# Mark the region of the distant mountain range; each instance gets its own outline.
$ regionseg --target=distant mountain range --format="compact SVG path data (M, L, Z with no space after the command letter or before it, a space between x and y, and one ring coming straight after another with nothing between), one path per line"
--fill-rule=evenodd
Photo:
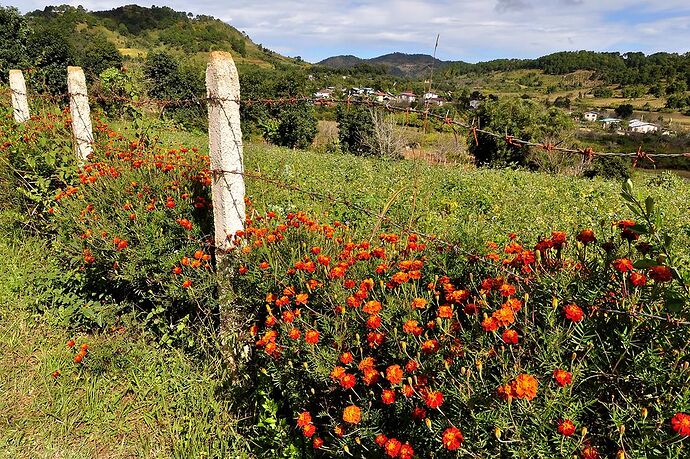
M398 76L407 77L419 77L430 72L433 64L433 68L440 68L450 63L442 61L426 54L408 54L396 52L369 59L364 59L351 55L345 55L330 57L317 63L317 65L321 65L333 68L351 68L360 65L366 65L384 67L388 73Z

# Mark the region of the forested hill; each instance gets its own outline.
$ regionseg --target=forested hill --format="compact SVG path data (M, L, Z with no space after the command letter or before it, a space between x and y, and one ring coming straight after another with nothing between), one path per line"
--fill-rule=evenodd
M613 52L572 51L574 52L560 52L533 59L501 59L476 63L470 63L459 61L439 61L428 55L409 55L398 53L389 54L370 59L361 59L354 56L335 56L321 61L319 65L335 68L358 68L368 67L381 68L393 75L401 75L415 77L427 77L432 62L442 75L450 77L469 74L484 74L494 72L503 72L522 69L542 70L545 74L562 75L581 70L595 71L594 77L608 84L653 84L661 80L678 79L690 84L690 53L681 54L661 52L649 55L638 52L621 53Z
M26 21L34 29L48 29L64 33L72 49L77 50L87 49L90 44L108 42L113 44L126 59L144 57L151 51L163 51L191 56L216 50L232 51L238 62L255 64L266 67L281 63L300 63L299 61L282 56L254 43L247 35L221 20L205 15L194 16L190 13L176 11L168 7L143 7L135 5L128 5L105 11L88 11L82 7L63 6L52 6L26 14Z

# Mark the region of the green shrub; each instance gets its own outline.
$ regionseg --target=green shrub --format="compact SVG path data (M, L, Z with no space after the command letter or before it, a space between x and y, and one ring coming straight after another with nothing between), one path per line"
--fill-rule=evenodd
M356 106L344 107L339 104L336 114L336 120L338 124L339 140L342 151L357 155L370 155L372 152L368 140L373 134L373 122L371 118L371 114L366 107Z
M594 159L589 167L585 170L584 175L589 178L600 177L617 180L626 180L631 177L632 171L630 160L627 158L610 156L599 156Z

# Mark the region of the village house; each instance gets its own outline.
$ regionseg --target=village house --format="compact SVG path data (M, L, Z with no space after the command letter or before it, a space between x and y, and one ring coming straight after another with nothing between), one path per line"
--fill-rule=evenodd
M634 119L629 121L628 127L631 132L640 133L647 133L656 132L659 130L659 126L652 123L649 123L638 119Z
M597 112L591 111L589 111L583 114L583 119L586 121L591 122L595 122L597 119L599 114Z
M410 92L403 92L398 95L397 100L400 102L406 103L410 103L410 104L415 102L417 97L414 93Z
M334 88L325 88L327 89L322 89L314 93L314 98L318 100L328 100L332 98L334 90Z
M612 118L608 117L610 118L604 118L599 120L602 124L602 128L604 129L608 129L610 128L619 126L622 121L621 119L616 118Z

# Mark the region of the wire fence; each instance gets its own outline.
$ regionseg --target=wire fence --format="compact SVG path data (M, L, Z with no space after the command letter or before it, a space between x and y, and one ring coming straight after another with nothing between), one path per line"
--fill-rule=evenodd
M336 99L328 99L300 96L255 99L249 98L232 99L215 97L194 97L179 99L136 98L113 95L94 94L88 96L90 100L102 104L121 104L140 109L148 108L163 111L171 109L189 107L205 108L209 103L231 102L247 108L257 105L269 107L291 105L302 103L325 107L342 106L349 107L360 106L384 110L391 113L420 116L425 123L432 119L444 126L448 126L454 133L465 132L478 146L480 141L479 134L488 136L515 148L531 147L550 152L558 152L581 156L583 160L590 161L597 157L616 157L631 158L634 166L644 160L654 163L656 158L690 158L690 152L668 153L647 152L641 144L636 151L598 151L593 147L572 148L545 141L526 140L510 134L507 128L501 133L482 128L476 120L470 121L461 119L457 116L443 115L433 112L428 104L422 109L357 97L351 97ZM85 94L41 94L31 95L31 98L57 104L64 103L74 96L85 96ZM6 93L11 94L16 91L9 89Z

